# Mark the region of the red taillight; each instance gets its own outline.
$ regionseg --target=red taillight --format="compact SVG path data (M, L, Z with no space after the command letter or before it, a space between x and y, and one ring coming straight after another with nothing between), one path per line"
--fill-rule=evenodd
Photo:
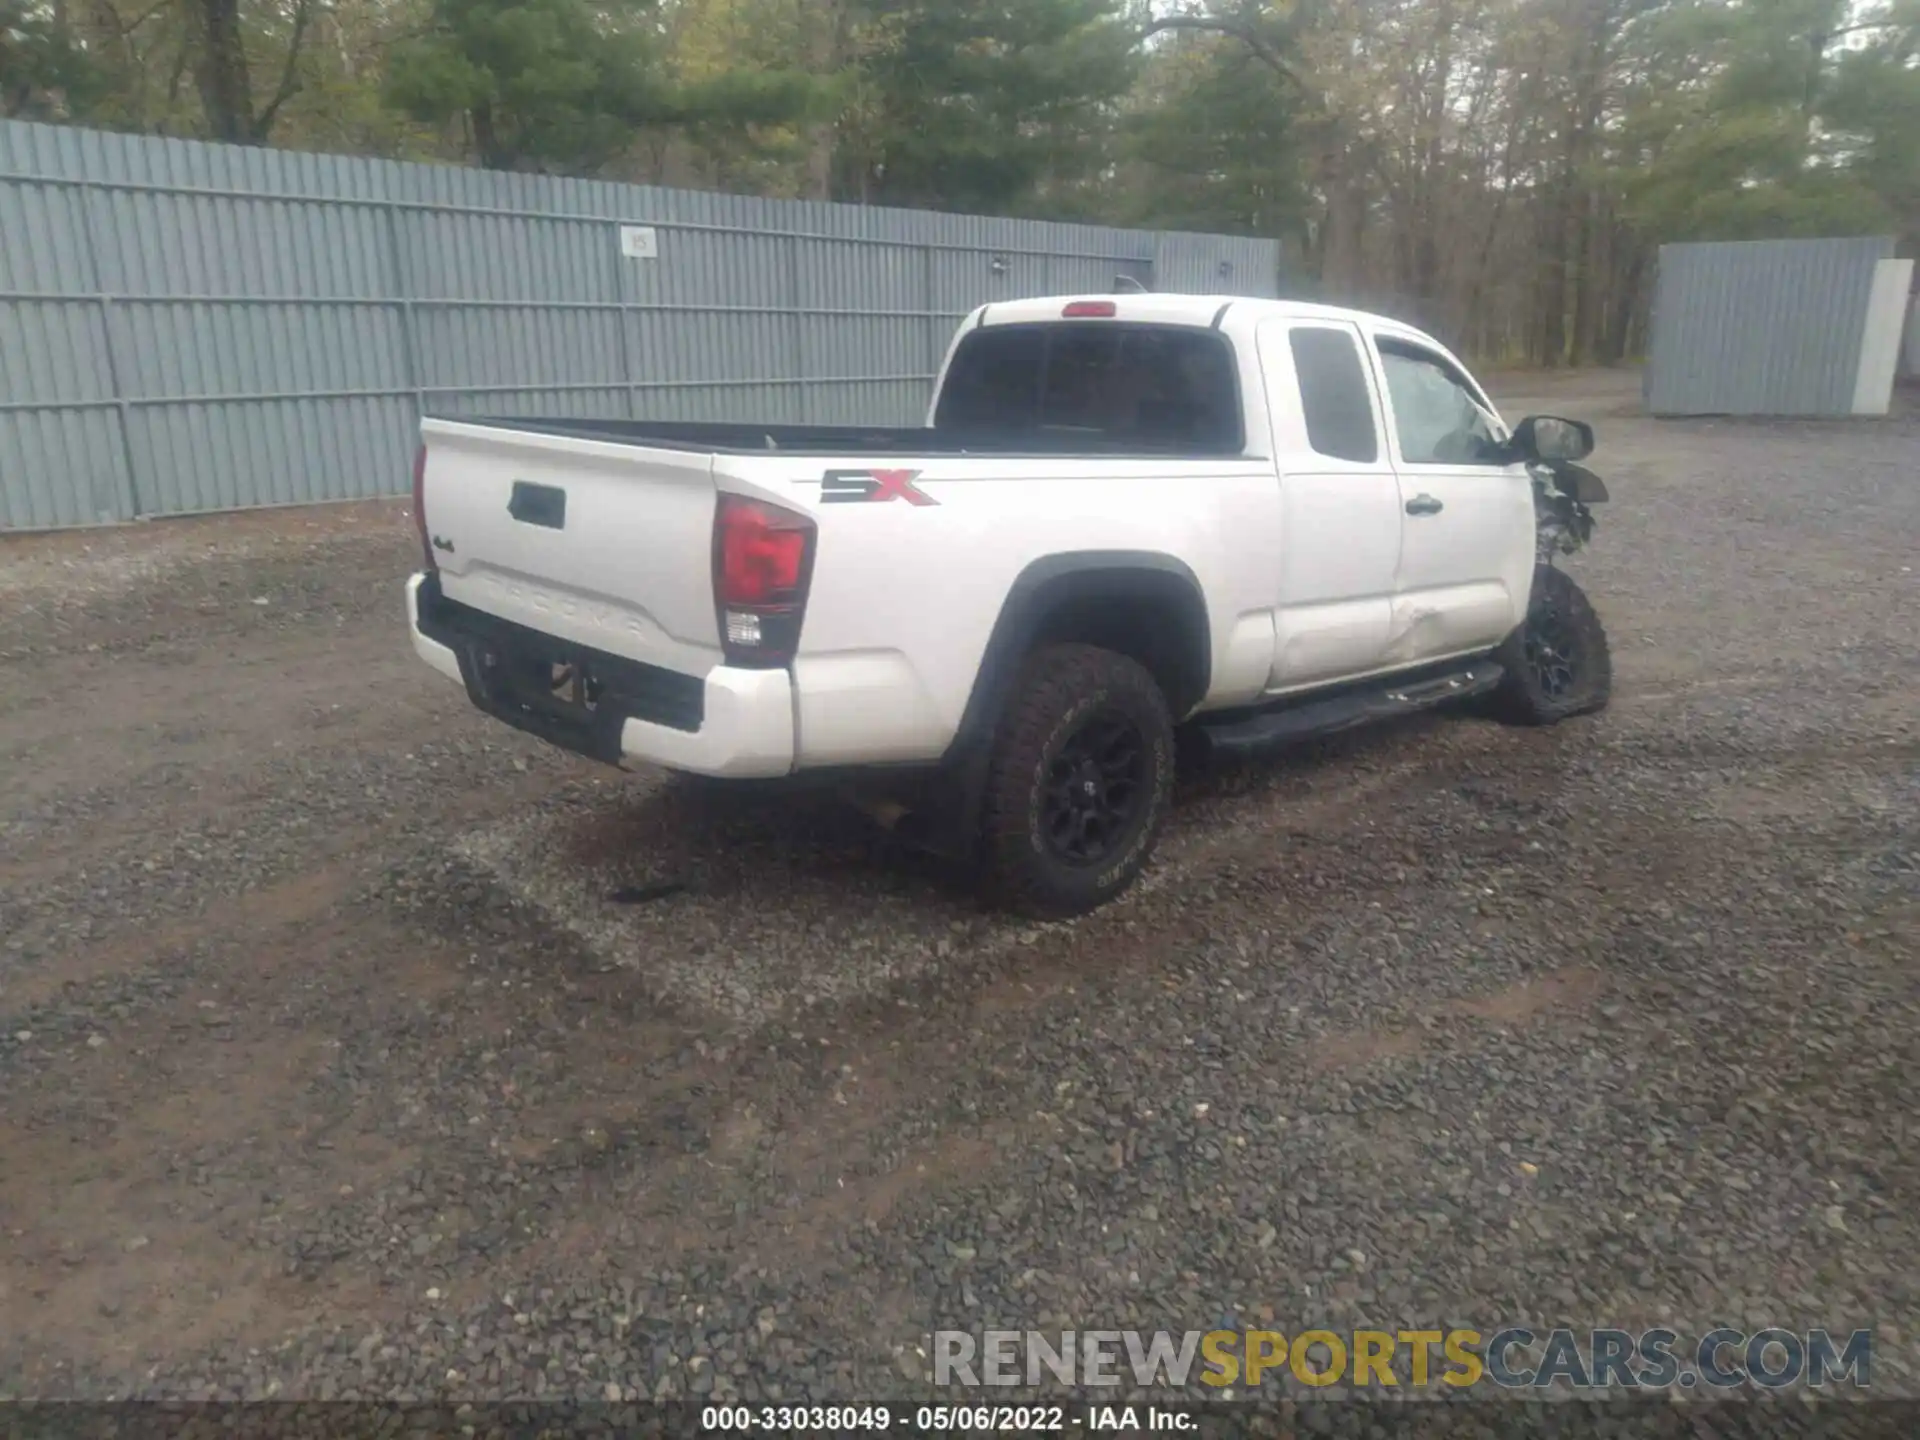
M815 528L810 516L739 496L721 495L716 508L714 543L714 589L723 644L729 664L776 665L790 661L795 651L809 583Z
M420 541L425 569L432 571L437 568L431 545L424 508L424 488L427 452L424 444L418 448L413 468L412 505L415 526Z
M1118 312L1114 301L1072 301L1063 308L1062 314L1064 318L1112 318Z
M755 607L779 603L790 598L800 585L810 523L802 517L777 511L773 507L733 497L721 497L719 523L721 542L720 602L727 605Z

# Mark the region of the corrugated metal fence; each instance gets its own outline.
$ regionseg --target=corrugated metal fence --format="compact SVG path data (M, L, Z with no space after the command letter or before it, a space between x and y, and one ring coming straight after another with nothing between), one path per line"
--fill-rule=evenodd
M1657 415L1845 416L1854 413L1878 265L1893 256L1894 240L1885 237L1662 245L1653 306L1651 351L1643 385L1648 410Z
M918 423L953 324L979 302L1044 293L1110 290L1121 274L1160 290L1273 295L1279 248L1263 241L784 201L128 136L0 121L0 529L54 527L141 517L404 492L419 414L505 413L676 419Z

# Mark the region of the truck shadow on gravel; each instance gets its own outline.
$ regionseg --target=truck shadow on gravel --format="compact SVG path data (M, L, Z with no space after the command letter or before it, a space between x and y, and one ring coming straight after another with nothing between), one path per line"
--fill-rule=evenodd
M1189 770L1182 778L1157 858L1138 889L1080 921L1035 922L991 910L977 897L967 868L900 843L835 794L768 786L717 786L651 777L567 786L537 807L463 831L413 861L403 889L429 905L442 878L452 887L439 909L474 924L487 915L534 915L579 954L584 968L632 976L665 1015L734 1038L793 1016L952 983L1012 963L1044 936L1139 923L1188 886L1205 883L1215 854L1269 836L1298 840L1329 824L1344 825L1364 797L1496 740L1478 723L1412 716L1405 721L1316 742L1266 761Z

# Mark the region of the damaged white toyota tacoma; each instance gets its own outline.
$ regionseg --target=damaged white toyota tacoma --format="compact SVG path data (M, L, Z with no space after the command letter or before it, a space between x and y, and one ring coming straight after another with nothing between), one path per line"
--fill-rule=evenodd
M996 302L972 312L948 349L924 428L562 420L424 420L413 497L425 568L407 584L411 638L418 655L497 719L600 761L729 778L791 776L843 783L919 841L973 862L999 904L1041 917L1080 913L1123 891L1146 865L1170 803L1178 741L1204 753L1246 754L1423 707L1470 700L1515 723L1547 724L1604 706L1612 678L1605 632L1583 593L1552 561L1587 540L1604 486L1578 463L1594 443L1584 423L1536 416L1509 428L1463 365L1430 337L1388 318L1286 301L1142 294Z

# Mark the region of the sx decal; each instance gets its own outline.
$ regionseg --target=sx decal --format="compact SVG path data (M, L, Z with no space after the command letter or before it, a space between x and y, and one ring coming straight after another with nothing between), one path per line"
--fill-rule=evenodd
M903 499L913 506L931 506L939 503L917 488L913 482L921 472L914 470L873 470L827 470L823 476L821 498L823 503L874 503Z

